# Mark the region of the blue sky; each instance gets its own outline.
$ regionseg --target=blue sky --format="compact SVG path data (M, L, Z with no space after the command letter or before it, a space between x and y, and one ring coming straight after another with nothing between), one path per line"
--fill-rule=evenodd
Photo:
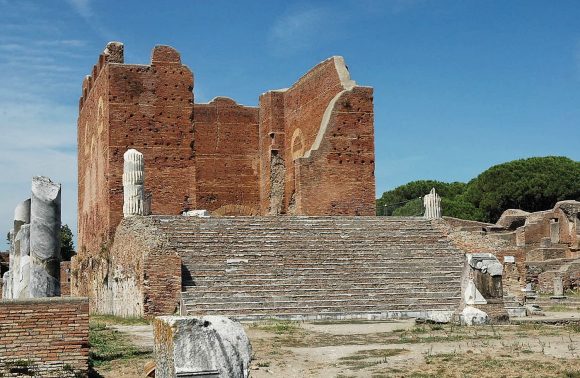
M154 44L169 44L181 51L182 61L194 71L196 102L205 102L218 95L230 96L241 104L256 105L260 92L289 86L315 64L335 54L344 56L354 81L375 87L376 173L378 194L415 179L435 179L445 181L467 181L494 164L532 156L561 155L580 161L580 1L339 0L329 1L190 1L0 0L0 221L0 225L8 232L15 204L29 196L31 176L45 174L63 184L63 221L76 229L76 121L82 77L89 73L108 40L117 40L125 43L125 61L147 64Z

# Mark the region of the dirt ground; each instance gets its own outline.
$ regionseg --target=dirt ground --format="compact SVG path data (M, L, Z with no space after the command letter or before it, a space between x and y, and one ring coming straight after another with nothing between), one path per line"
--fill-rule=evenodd
M317 322L285 322L269 321L243 324L252 343L254 355L251 374L253 378L270 377L490 377L580 377L580 326L578 322L558 325L533 323L528 321L520 324L470 327L461 327L456 325L416 324L413 319L387 322L341 321ZM151 359L151 355L110 362L95 370L101 377L142 377L144 364ZM151 326L109 325L130 337L133 342L143 348L152 348ZM578 313L559 313L553 315L563 319L578 318Z

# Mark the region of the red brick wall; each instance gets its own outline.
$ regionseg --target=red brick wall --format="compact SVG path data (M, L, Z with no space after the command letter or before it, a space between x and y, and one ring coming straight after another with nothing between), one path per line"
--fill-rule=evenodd
M70 296L70 292L71 270L71 261L64 261L60 263L60 291L62 297Z
M29 300L0 301L0 376L11 376L19 371L21 376L26 375L32 375L46 377L65 377L83 375L87 374L89 349L88 340L89 306L87 298L62 298L55 297Z
M259 211L260 196L258 187L259 169L258 122L258 108L242 106L227 98L220 97L213 100L208 104L196 104L194 108L195 152L195 160L197 181L196 198L198 208L213 211L228 205L239 205Z
M283 159L285 158L284 105L284 92L280 91L271 91L260 95L259 126L259 145L260 167L260 213L265 215L270 214L275 215L281 210L285 210L283 190L284 182L276 184L279 188L272 188L271 166L272 158L273 153ZM280 206L276 203L272 203L271 199L272 191L277 192L280 188L282 191L279 195ZM280 176L285 178L284 167L281 167Z
M309 215L375 215L373 96L371 88L357 87L348 77L342 58L333 57L317 65L288 90L268 92L260 97L260 165L262 169L260 180L261 210L263 214L271 213L271 197L275 191L271 174L272 153L283 158L284 166L283 194L277 194L283 197L282 213L289 213ZM321 133L321 143L317 146L314 142ZM316 148L309 157L304 157L312 148ZM330 116L326 124L325 112Z
M176 313L179 309L181 294L181 258L176 254L165 254L157 252L153 252L146 258L143 271L144 315L148 317L162 315L171 315Z
M313 215L374 215L375 199L372 89L356 86L350 81L342 58L333 57L317 65L288 90L269 92L260 98L260 108L242 106L227 98L217 98L209 104L193 104L193 75L187 66L181 64L179 53L169 46L155 46L149 66L124 64L122 53L101 56L91 75L84 81L78 120L78 164L79 186L78 196L79 252L71 264L71 293L95 297L97 288L109 275L104 270L107 261L101 261L108 252L116 228L123 217L123 153L131 147L143 153L145 161L145 187L152 195L152 213L172 215L191 209L207 209L218 215L242 215L291 213ZM301 158L312 146L319 132L324 138L309 158ZM271 166L273 152L279 157L278 173L274 181ZM327 128L321 128L326 110L332 110ZM340 92L341 96L336 104L331 103ZM279 209L270 209L278 199Z
M89 253L98 250L103 242L107 241L111 235L109 189L107 182L108 158L108 143L109 93L108 64L83 81L83 94L78 121L78 131L77 135L78 149L78 239L81 254L85 248Z
M321 63L312 69L287 91L284 96L285 144L284 159L286 163L285 192L285 207L291 206L292 196L296 191L293 152L296 156L297 144L293 139L300 138L303 152L301 156L312 147L321 126L323 115L331 100L344 89L341 82L335 66L335 59L331 58ZM294 132L299 128L299 135Z
M313 150L310 156L296 160L296 206L298 214L313 215L362 215L371 216L375 214L374 142L372 88L356 87L341 95L336 102L331 114L327 130L318 150Z

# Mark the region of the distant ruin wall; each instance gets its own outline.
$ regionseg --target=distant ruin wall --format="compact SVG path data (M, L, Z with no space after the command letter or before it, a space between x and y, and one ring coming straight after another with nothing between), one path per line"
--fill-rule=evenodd
M89 307L87 298L64 298L52 297L23 300L0 301L0 376L26 376L30 375L46 377L72 377L83 376L87 375L89 347L88 339Z
M258 123L258 108L239 105L232 100L224 97L219 97L206 104L194 104L194 115L195 143L194 148L197 183L196 196L197 207L203 209L214 211L228 205L237 205L246 206L259 211L260 196L258 187L259 169Z

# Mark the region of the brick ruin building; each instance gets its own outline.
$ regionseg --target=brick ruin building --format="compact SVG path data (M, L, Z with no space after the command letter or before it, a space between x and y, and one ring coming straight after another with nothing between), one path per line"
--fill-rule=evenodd
M580 286L580 202L570 200L557 202L553 209L531 213L516 209L506 210L496 224L492 224L449 218L445 217L447 233L457 246L467 251L483 251L493 253L502 261L504 267L503 276L504 292L518 302L523 302L526 295L526 287L543 294L555 294L554 283L560 281L562 290L577 290Z
M149 65L125 64L121 43L109 43L90 74L83 82L78 121L78 252L70 266L70 294L89 296L92 312L129 316L168 314L224 314L240 318L279 317L289 318L414 316L449 320L464 303L461 286L467 272L464 252L454 246L433 220L421 218L375 218L373 90L352 82L342 57L332 57L315 66L288 89L270 91L260 95L258 107L244 106L221 96L206 104L194 103L192 71L181 63L179 53L169 46L155 46ZM144 187L150 200L151 216L123 217L123 177L124 153L133 148L132 156L144 156ZM209 210L210 218L186 217L183 213L197 209ZM489 309L501 316L501 298L489 297Z

